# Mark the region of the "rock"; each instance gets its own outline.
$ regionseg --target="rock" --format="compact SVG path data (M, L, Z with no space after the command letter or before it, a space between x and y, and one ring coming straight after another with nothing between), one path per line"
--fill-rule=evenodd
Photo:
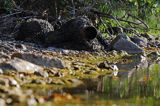
M101 33L99 32L96 38L98 41L98 43L102 44L99 46L103 46L98 48L100 48L105 50L106 51L110 51L111 47L110 49L109 43L109 40L105 39ZM96 43L96 45L97 45L97 44Z
M7 34L9 36L13 36L11 34L14 28L17 23L16 24L17 18L13 16L13 18L11 15L10 17L2 18L1 17L0 26L0 32L3 34ZM6 13L6 15L7 15L7 14Z
M9 83L11 86L15 86L19 88L20 86L16 80L12 79L11 80L10 78Z
M42 77L47 78L49 76L47 72L43 71L35 71L34 74L40 76L44 76Z
M0 70L0 74L3 74L3 70L1 68Z
M146 56L153 59L159 58L157 57L160 57L160 53L158 51L154 52L154 51L150 53Z
M33 18L29 19L27 21L23 22L18 26L17 27L17 31L18 29L17 35L15 37L16 40L22 40L34 42L39 43L39 42L43 42L45 41L45 37L46 33L51 32L49 31L54 31L54 29L52 25L47 21L40 19Z
M109 66L109 64L107 62L103 62L98 64L98 68L108 68Z
M8 76L4 77L6 76L1 76L0 79L0 85L6 86L7 87L12 86L10 87L15 87L19 88L20 86L17 81L13 78L11 77L6 77Z
M106 32L110 34L111 35L117 35L122 32L128 33L132 33L135 32L135 29L131 28L118 27L112 26L114 27L108 27L106 30Z
M79 17L72 19L67 22L63 25L62 26L59 30L49 32L47 35L45 40L48 45L50 46L51 45L60 48L70 49L77 50L99 50L104 47L98 42L100 41L96 38L98 34L98 33L97 29L93 26L89 19L85 17Z
M147 33L142 33L144 34L140 34L140 36L147 38L150 42L151 41L155 40L155 37Z
M155 45L156 47L160 47L160 36L157 36L155 39Z
M148 62L147 58L141 55L133 55L129 57L128 56L128 60L132 60L133 61L129 61L125 63L121 63L120 61L120 63L116 63L117 67L121 70L126 70L127 71L132 69L136 69L134 68L139 69L146 69L148 66ZM122 73L123 75L123 72L119 72ZM125 71L124 73L126 73Z
M131 41L138 45L138 46L143 47L147 47L148 42L147 38L135 36L131 37L130 36Z
M53 70L47 70L50 72L47 72L51 75L49 76L62 77L65 75L63 73L55 69L51 69Z
M135 54L140 54L144 52L140 47L131 41L130 41L129 37L120 35L118 35L111 43L111 48L115 50L120 51L122 50L128 52L126 53Z
M38 84L45 85L46 83L46 81L39 79L34 79L30 82L34 84Z
M65 68L69 68L70 66L70 62L65 61L56 57L49 57L41 55L30 54L28 53L24 54L26 53L22 54L16 53L12 55L12 59L13 57L17 57L30 62L40 66L59 68L61 69Z
M0 99L0 105L3 106L7 106L5 100L1 98Z
M157 37L154 37L156 38L154 39L159 41L160 39L160 35L157 35Z
M110 69L116 71L118 71L119 70L117 66L118 65L113 65L115 64L111 65L110 64Z
M111 35L116 35L122 32L123 32L123 28L119 27L110 27L106 29L106 33L107 32Z
M118 71L118 67L117 66L113 64L109 64L109 63L105 61L103 62L102 62L98 64L98 68L111 70Z
M84 17L77 17L79 18L72 19L67 22L62 26L60 30L52 32L49 32L47 36L46 41L48 43L53 43L51 44L57 43L61 43L69 41L80 43L81 42L85 39L87 40L91 40L95 38L97 34L97 31L89 20L88 18Z
M24 51L27 50L26 46L23 44L16 44L15 47L15 49L20 49Z
M146 38L147 38L148 42L148 46L151 47L158 47L158 43L155 37L154 36L147 33L142 34L140 35Z
M129 54L125 51L121 50L123 51L119 51L120 54L118 55L123 56L129 56Z
M27 105L30 106L36 106L37 104L36 98L33 96L31 96L27 101Z
M74 78L72 79L68 79L68 80L72 85L72 87L76 87L81 85L84 84L81 80Z
M36 72L43 72L43 68L39 66L24 60L17 58L15 58L11 60L4 63L0 64L0 68L2 69L4 73L7 71L12 70L17 72L24 73L32 74Z

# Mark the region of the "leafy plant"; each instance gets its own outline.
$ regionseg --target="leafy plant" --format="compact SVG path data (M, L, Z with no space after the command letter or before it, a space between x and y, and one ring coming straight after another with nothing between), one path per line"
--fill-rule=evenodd
M15 8L15 2L12 0L0 0L0 8L3 9L7 10L9 12L13 9Z

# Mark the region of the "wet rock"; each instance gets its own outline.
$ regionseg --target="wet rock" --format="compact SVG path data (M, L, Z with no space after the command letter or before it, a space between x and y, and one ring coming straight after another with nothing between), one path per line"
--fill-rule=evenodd
M113 69L112 76L116 76L114 77L118 76L119 73L118 68L116 65L112 66L116 69L114 71Z
M40 42L44 42L46 33L51 32L49 31L54 31L54 29L52 25L47 21L40 19L32 18L30 19L29 19L26 21L22 23L18 26L17 25L18 32L16 36L15 37L16 40L23 40L33 42L39 43Z
M144 52L140 47L131 41L130 41L129 37L125 36L127 35L121 34L123 35L118 35L111 43L112 50L113 49L118 51L122 51L121 50L128 52L126 53L135 54L140 54Z
M138 45L138 46L143 47L147 47L148 42L147 38L142 37L144 38L136 36L135 36L131 37L130 36L131 41Z
M128 60L133 60L126 63L116 63L117 67L121 70L129 70L133 69L137 68L135 69L141 68L139 69L144 69L148 67L148 62L147 58L141 55L133 55L129 57ZM119 72L122 73L124 72Z
M113 65L115 64L111 65L110 64L110 69L116 71L118 71L119 70L117 66L118 65Z
M109 64L107 62L103 62L98 64L98 68L105 68L109 67Z
M113 64L109 64L109 63L105 61L103 62L102 62L98 64L98 68L105 69L118 71L118 67L117 66Z
M11 60L4 63L0 64L0 68L2 69L4 73L9 71L10 70L17 71L15 72L25 73L32 74L36 72L43 72L43 68L39 66L24 60L17 58L15 58Z

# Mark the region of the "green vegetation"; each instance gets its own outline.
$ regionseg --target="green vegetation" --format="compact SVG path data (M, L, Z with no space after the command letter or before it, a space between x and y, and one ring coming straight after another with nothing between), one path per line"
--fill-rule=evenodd
M9 12L11 12L15 7L15 2L12 0L0 0L0 9L4 9L8 11Z
M144 32L149 31L149 32L154 34L158 34L160 27L160 19L159 21L160 15L160 1L158 0L106 0L68 0L70 1L62 0L53 0L55 1L48 0L45 2L40 0L40 2L30 1L32 0L24 1L22 4L22 1L18 0L1 0L0 2L1 6L0 7L5 9L10 12L15 8L19 9L19 5L21 8L28 9L32 9L36 11L43 12L47 10L44 9L48 8L47 11L51 16L52 15L57 18L60 16L63 18L70 18L79 15L87 15L91 20L96 21L96 25L100 28L100 30L104 32L107 27L114 26L127 27L134 28L139 31ZM42 7L38 7L39 3L44 4L40 6ZM91 10L95 10L101 13L94 13L96 12ZM145 21L144 22L144 23L139 21L141 20ZM137 24L132 23L132 22L136 22ZM149 27L148 29L146 25L150 26ZM97 19L97 20L94 19L98 18ZM132 21L130 22L127 21Z
M118 21L120 20L115 21L115 20L106 19L106 17L103 18L107 24L107 26L121 26L135 28L140 31L143 32L148 31L153 34L155 34L157 35L160 28L160 20L159 22L160 14L160 1L158 0L127 0L123 1L119 0L110 0L107 2L104 1L100 3L99 4L97 7L99 10L105 13L112 14L115 18L119 18L121 19L130 21L135 22L141 20L143 20L149 27L149 29L147 29L142 25L144 24L137 24L128 23L124 21ZM131 14L133 16L131 16L127 14ZM136 19L139 18L139 20Z
M147 105L149 106L160 105L158 102L160 99L160 65L156 64L150 65L150 61L153 60L152 56L148 56L149 52L158 51L158 49L153 47L153 48L146 47L144 49L147 56L145 57L135 56L123 53L124 52L116 52L112 51L105 54L97 53L82 52L70 54L64 54L59 53L48 56L61 58L63 60L67 61L69 67L63 69L53 68L45 68L45 71L50 75L46 78L35 74L13 73L6 73L0 75L0 82L2 86L0 88L1 92L0 98L6 98L4 99L12 98L14 104L22 103L22 105L27 104L27 100L32 98L37 103L41 104L42 99L42 104L47 105L73 105L77 104L81 105L85 104L89 106L96 105L114 105L114 104L122 106L127 105ZM76 16L88 16L88 18L92 20L94 25L104 34L108 35L106 29L109 27L114 27L114 26L126 28L133 28L136 32L145 33L149 33L157 36L160 32L160 0L40 0L36 2L38 0L27 0L23 2L23 4L21 0L0 0L0 10L3 9L7 11L6 14L11 14L11 16L18 11L29 10L29 11L33 10L39 13L39 17L43 17L44 14L46 14L54 19L67 20ZM144 68L138 67L139 63L143 63L141 58L148 58L148 67ZM120 66L125 65L127 66L128 70L118 70L108 67L112 65L117 66L120 64ZM15 93L18 88L21 94L19 95ZM100 62L105 67L98 67ZM14 78L18 83L16 84L15 82L11 83ZM20 99L24 96L25 96L21 103ZM157 59L159 55L156 54L155 56ZM15 86L19 86L17 87L14 91ZM18 99L13 96L19 97ZM39 4L43 4L38 7ZM47 17L48 20L50 17ZM158 59L155 61L159 61Z

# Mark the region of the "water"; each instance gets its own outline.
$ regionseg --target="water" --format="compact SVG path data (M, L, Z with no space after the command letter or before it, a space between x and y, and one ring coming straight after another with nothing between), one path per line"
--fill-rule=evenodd
M84 83L84 84L77 87L71 88L64 88L61 92L61 93L66 92L70 94L75 98L74 101L63 102L59 103L62 105L69 106L122 106L156 106L160 105L160 69L159 60L157 59L147 59L142 57L138 58L137 57L133 57L133 61L126 64L122 64L118 63L117 66L119 67L120 71L117 72L110 75L105 75L97 76L97 78L85 79L83 79ZM56 106L56 101L55 104Z

